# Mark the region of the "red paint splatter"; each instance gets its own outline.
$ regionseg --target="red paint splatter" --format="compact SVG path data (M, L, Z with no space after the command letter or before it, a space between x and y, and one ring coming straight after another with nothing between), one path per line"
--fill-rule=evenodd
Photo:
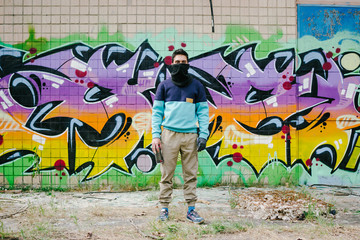
M326 53L326 57L328 58L332 58L333 54L330 50L329 52Z
M170 56L166 56L164 59L164 63L167 65L171 65L172 61L172 57Z
M340 48L336 48L336 53L340 53L341 49L340 51Z
M282 127L282 131L284 134L288 134L290 131L290 130L289 126L285 125Z
M335 56L334 61L338 61L338 57L336 57Z
M75 83L78 83L80 81L77 79L76 78Z
M3 143L3 135L0 135L0 145L4 144Z
M157 62L155 62L154 65L155 68L159 67L160 64Z
M316 161L320 161L320 159L318 158L316 158Z
M238 163L241 162L241 161L243 157L241 153L237 152L233 154L233 160Z
M286 75L282 75L282 78L285 79L286 79Z
M356 108L359 113L360 111L360 106Z
M30 48L29 50L30 54L35 54L37 51L37 49L35 48Z
M291 82L295 80L295 77L294 76L290 76L289 78L289 82L290 80Z
M237 147L237 144L233 144L232 147L234 149L238 148Z
M64 161L61 159L60 159L56 161L54 165L55 169L59 171L62 171L65 167L66 166Z
M227 164L230 168L233 164L233 162L229 161L228 160Z
M181 47L185 47L184 48L187 46L186 43L181 43Z
M241 144L240 149L243 149L245 147L242 145Z
M84 72L77 69L75 72L76 76L80 78L82 78L86 76L87 72L88 71L84 71Z
M331 69L332 68L332 64L329 62L325 62L323 65L323 69L327 71Z
M285 139L285 136L283 135L282 134L281 139Z
M168 46L168 50L171 51L175 50L174 49L174 47L175 46L172 45Z
M286 90L290 90L292 87L291 83L289 82L284 82L283 84L283 88Z
M62 178L63 177L60 177L60 181Z
M316 163L316 166L318 166L318 163Z
M87 86L88 88L92 88L96 85L92 82L88 82Z
M65 176L67 174L64 172L62 172L62 176Z
M58 173L56 173L55 176L58 176Z
M32 59L30 61L31 63L35 63L33 62L36 60Z
M289 135L287 135L287 140L290 140L291 138L291 136Z
M312 166L312 160L311 159L307 159L306 164L308 167L311 166Z
M26 58L29 58L31 56L27 55Z
M80 80L80 83L83 84L84 82L84 80Z

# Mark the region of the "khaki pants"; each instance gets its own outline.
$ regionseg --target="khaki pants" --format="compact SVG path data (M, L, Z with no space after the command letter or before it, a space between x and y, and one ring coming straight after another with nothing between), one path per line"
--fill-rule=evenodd
M164 129L161 136L162 151L164 162L160 165L161 173L160 190L159 201L162 208L167 208L172 198L171 196L173 191L173 178L177 163L178 155L180 151L181 156L184 185L183 191L185 200L189 206L195 206L197 199L196 191L198 166L197 139L197 133L183 133L175 132L165 129Z

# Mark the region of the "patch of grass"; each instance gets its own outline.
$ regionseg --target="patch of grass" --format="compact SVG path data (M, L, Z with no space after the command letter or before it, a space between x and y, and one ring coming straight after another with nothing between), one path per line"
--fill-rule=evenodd
M152 194L147 195L146 200L149 201L153 201L158 200L158 194L154 193L150 193Z
M315 204L313 203L309 203L308 206L308 211L306 211L304 212L305 218L306 220L310 220L311 221L317 219L318 215L315 211Z
M72 190L70 188L58 187L60 186L56 187L46 186L48 187L43 187L35 189L34 190L34 191L39 192L53 192L51 191L60 192L68 192Z
M41 206L40 205L39 210L40 214L43 216L45 216L45 209Z
M70 218L74 220L72 221L76 224L74 225L78 225L78 220L77 216L73 215L71 215Z
M47 220L44 220L40 222L34 222L33 224L24 226L18 232L13 234L13 238L7 238L10 239L63 239L69 239L69 234L63 231L65 230L61 229L58 229ZM83 239L85 238L80 238L78 234L76 233L71 233L73 238L71 239Z
M69 189L71 188L57 186L57 187L48 186L40 187L34 187L29 185L21 184L22 185L10 186L1 190L20 190L23 192L31 192L29 191L38 192L47 192L49 196L50 194L51 196L52 192L67 192L73 190L77 190L75 189Z
M316 199L312 198L311 194L308 199L307 211L304 211L304 220L310 221L312 222L316 222L320 224L329 225L333 225L333 222L331 218L327 218L328 216L335 215L336 211L333 204L326 203L326 205L324 206L318 206L317 201Z
M8 232L7 234L4 230L3 222L1 220L0 223L0 238L2 239L8 237Z
M29 229L22 229L22 231L21 231L24 238L25 239L30 239L34 236L37 236L37 238L42 239L45 237L46 238L48 238L50 235L51 230L50 227L49 223L41 222L39 222L35 224L34 223L33 228Z
M198 239L207 236L212 236L222 234L233 234L241 232L245 232L251 226L236 221L222 220L217 220L208 224L203 224L199 225L191 223L183 222L175 222L171 220L163 222L156 220L150 223L150 228L147 232L148 235L156 236L162 239L171 240Z
M170 233L174 233L174 234L178 232L179 230L179 226L175 224L170 224L172 225L167 225L167 229Z
M225 233L229 234L239 232L243 232L247 231L247 227L240 223L241 222L231 221L215 221L210 224L210 226L214 234L216 234L221 233L221 234Z
M239 197L237 193L236 192L232 192L230 188L229 189L229 202L231 209L237 208L235 207L238 206L239 202Z

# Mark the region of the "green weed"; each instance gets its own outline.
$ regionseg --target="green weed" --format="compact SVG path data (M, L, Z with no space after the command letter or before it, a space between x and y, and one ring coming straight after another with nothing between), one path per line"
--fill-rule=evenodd
M21 229L20 232L22 239L34 239L34 236L36 236L36 239L49 239L50 233L52 233L52 230L50 224L46 222L39 222L35 224L34 224L32 228L26 229Z
M229 202L231 209L232 209L236 208L239 204L239 197L236 191L231 191L231 189L230 187L228 191L229 197Z
M244 226L238 222L226 221L216 221L212 223L211 222L210 226L212 229L214 234L215 234L222 233L220 234L226 233L230 233L243 232L247 231L247 227Z
M40 214L43 216L45 216L45 209L41 206L40 205L39 210Z
M149 201L153 201L158 200L158 195L156 193L152 193L148 195L147 194L146 200Z
M73 215L71 215L70 218L73 219L73 220L76 226L77 224L78 226L78 220L77 216Z
M9 234L5 233L3 225L3 223L4 222L0 221L0 235L1 239L2 239L6 237L8 237L6 236Z
M306 220L310 220L311 221L317 219L318 215L319 214L316 214L314 210L315 210L315 204L313 203L309 203L308 206L308 211L306 211L304 212L305 218Z
M251 226L239 222L226 220L219 220L206 224L199 225L190 223L178 222L173 222L171 219L167 222L162 222L157 220L150 223L151 228L148 232L148 235L159 236L163 236L163 239L169 240L186 239L196 239L201 238L207 235L230 234L234 234L240 232L245 232Z

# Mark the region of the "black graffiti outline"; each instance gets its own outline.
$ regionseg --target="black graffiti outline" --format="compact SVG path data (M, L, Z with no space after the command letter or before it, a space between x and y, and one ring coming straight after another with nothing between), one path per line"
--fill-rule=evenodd
M30 130L45 136L58 136L68 132L68 166L67 170L70 176L71 175L79 172L79 168L83 169L85 166L81 166L75 169L76 149L76 133L82 141L82 142L92 147L101 147L117 140L129 129L132 121L130 117L126 118L125 114L119 113L112 116L104 125L100 133L89 125L84 122L74 118L64 117L54 117L43 120L49 113L63 103L63 101L55 101L53 102L49 102L39 106L32 112L24 126ZM89 174L94 166L93 164L88 174ZM50 168L54 170L54 167Z

